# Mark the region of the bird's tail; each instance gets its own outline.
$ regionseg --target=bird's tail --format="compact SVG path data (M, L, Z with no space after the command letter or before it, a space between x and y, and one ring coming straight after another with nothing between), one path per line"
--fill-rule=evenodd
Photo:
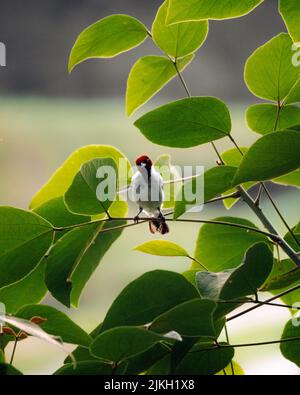
M163 235L169 233L169 228L166 222L164 217L160 217L162 218L152 219L149 221L149 228L151 233L154 234L157 232L161 233Z

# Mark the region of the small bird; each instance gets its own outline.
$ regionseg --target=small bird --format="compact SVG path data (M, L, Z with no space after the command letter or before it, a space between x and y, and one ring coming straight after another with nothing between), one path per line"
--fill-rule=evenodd
M139 156L135 162L138 170L132 178L131 187L132 198L139 206L139 211L135 219L137 223L139 219L139 215L143 212L150 218L149 223L149 228L151 233L155 233L158 232L164 235L169 232L169 228L163 215L161 209L164 199L163 184L163 180L159 172L154 167L150 158L146 155Z

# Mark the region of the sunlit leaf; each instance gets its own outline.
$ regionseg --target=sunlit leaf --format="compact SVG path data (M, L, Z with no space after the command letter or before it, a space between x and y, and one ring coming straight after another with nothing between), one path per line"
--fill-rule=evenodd
M167 84L172 79L177 75L177 71L173 62L169 58L158 56L146 56L139 59L134 65L128 77L126 97L126 110L128 116L132 115L136 110L144 104ZM177 63L178 69L182 71L193 59L193 55L190 55L184 58L179 59Z
M229 111L225 104L217 98L209 97L194 97L177 101L160 107L144 115L135 122L135 126L139 129L146 138L152 142L164 146L183 148L192 147L225 137L230 133L231 127L231 121Z
M137 46L147 38L147 29L143 24L133 17L126 15L112 15L98 21L87 28L79 35L71 51L69 62L69 72L71 72L75 66L87 59L94 58L110 58Z

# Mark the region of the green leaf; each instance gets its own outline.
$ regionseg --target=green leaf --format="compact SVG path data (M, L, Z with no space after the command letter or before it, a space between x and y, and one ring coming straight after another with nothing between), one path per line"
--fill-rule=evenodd
M79 302L81 294L86 284L100 263L102 259L108 251L114 242L121 236L123 231L122 229L109 232L108 230L117 226L121 226L126 224L126 221L110 221L109 223L105 223L102 229L103 232L99 234L95 240L94 244L92 244L81 259L77 266L72 275L72 283L71 302L73 306L78 307ZM122 217L124 213L122 210L122 215L119 216Z
M229 189L232 185L232 181L234 177L236 172L236 168L231 166L217 166L207 171L202 175L188 182L183 185L181 191L178 193L174 213L174 219L178 218L194 205L200 205L218 196ZM196 191L197 185L201 185L202 181L204 188L204 195L201 202L200 196L194 197L192 201L187 201L186 196L189 192Z
M77 307L82 290L105 254L113 243L121 234L123 230L111 232L104 231L112 227L124 225L126 221L112 221L108 223L92 223L73 230L64 235L53 247L47 260L46 273L45 279L48 289L55 298L65 305L69 307L71 303Z
M82 165L79 172L76 175L71 185L64 196L65 202L69 210L77 214L94 215L105 213L112 204L115 198L117 189L117 169L116 164L112 158L103 158L99 159L94 159ZM99 174L100 169L103 174Z
M225 369L225 374L223 369L221 371L216 374L218 375L225 375L226 372L226 375L245 375L245 373L241 366L236 362L235 361L231 361L231 365L230 363Z
M278 184L292 186L300 188L300 171L299 169L292 172L277 178L273 179L272 181Z
M300 5L298 0L280 0L279 3L279 10L282 17L287 27L289 33L295 43L300 42Z
M300 339L294 341L281 343L280 345L280 349L283 356L290 361L294 363L299 367L300 367ZM284 328L283 333L281 338L282 340L291 338L298 337L300 338L300 328L299 321L297 322L297 319L292 319L287 322L287 323ZM298 325L295 325L295 320L296 322Z
M52 307L44 305L30 305L21 309L17 314L18 317L29 320L34 317L40 317L46 319L46 321L39 325L44 331L52 335L60 337L64 342L89 347L91 341L91 337L70 319L69 319L67 315L56 309Z
M119 327L108 330L100 334L92 343L90 347L91 353L98 358L117 363L135 355L139 354L145 351L155 344L167 339L168 338L145 329L137 327Z
M265 236L258 233L249 231L245 229L223 225L206 224L201 227L196 244L195 255L196 260L204 264L211 271L216 272L237 267L241 262L247 249L257 242L264 242L268 243L268 238ZM256 228L254 224L245 219L233 217L221 217L214 220L221 221Z
M277 102L285 102L286 105L300 100L300 87L299 83L300 73L300 68L295 67L292 62L293 53L292 48L293 42L288 34L281 33L256 50L247 61L245 68L245 80L248 87L251 92L258 97Z
M135 375L140 374L148 370L153 365L160 360L165 356L170 353L169 347L168 347L162 343L156 343L156 344L144 352L132 357L127 360L128 364L126 371L126 375Z
M22 375L22 373L14 367L12 365L4 363L0 363L0 376L13 375Z
M169 256L173 257L178 256L182 256L189 257L189 255L187 251L177 244L170 241L164 240L152 240L147 242L146 242L134 248L134 250L136 250L147 254L161 256Z
M148 34L147 29L143 24L133 17L126 15L112 15L98 21L87 28L79 35L72 49L70 56L68 69L70 73L75 66L84 61L91 58L110 58L129 50L139 45L146 39Z
M234 348L228 345L221 343L219 343L225 347L217 348L215 347L214 343L201 343L197 345L188 353L186 355L179 364L175 371L175 374L180 375L213 375L217 373L228 365L234 356Z
M127 83L126 102L126 110L128 116L132 115L135 111L149 100L171 80L177 75L177 71L173 62L169 58L158 56L146 56L139 59L134 65L130 72ZM183 71L188 64L193 60L194 55L190 55L177 61L177 66L180 71Z
M266 282L263 286L261 290L270 292L271 291L278 291L278 295L281 291L277 290L282 290L290 288L294 285L300 281L300 269L296 266L294 262L289 259L285 259L281 261L275 260L272 271L269 277Z
M192 22L187 22L171 26L166 24L166 20L168 8L168 0L160 6L152 27L152 34L154 41L161 50L176 59L182 57L192 54L202 45L206 38L208 33L208 21Z
M282 107L278 113L278 106L271 104L257 104L249 107L246 114L246 117L249 128L255 132L264 135L272 132L276 130L283 130L291 128L291 127L300 123L300 108L295 106L289 105Z
M3 351L0 347L0 363L4 363L5 361L5 356Z
M7 286L0 289L0 301L5 304L6 310L7 313L14 314L22 307L29 304L38 303L44 298L47 292L47 288L45 284L44 278L45 272L45 265L42 261L31 273L21 280L13 284Z
M194 97L176 101L160 107L144 115L135 122L135 125L147 139L156 144L172 147L183 148L192 147L219 139L229 135L231 128L231 121L229 111L225 104L217 98L209 97Z
M284 131L282 132L273 132L262 137L253 144L245 155L238 169L235 177L232 183L239 184L248 181L260 181L269 180L285 174L297 169L300 167L300 133L293 131Z
M34 213L11 207L0 207L0 270L1 274L0 281L0 288L16 282L28 275L37 266L41 259L47 252L53 240L53 229L50 223Z
M171 331L175 331L185 337L208 337L215 338L216 335L213 320L213 314L217 306L214 302L207 300L197 298L176 306L175 307L159 316L152 322L150 327L152 331L160 333L167 333Z
M54 373L54 375L64 375L68 376L79 375L111 375L112 373L112 366L111 364L99 361L84 361L82 362L77 362L77 366L74 368L73 364L67 364L63 366Z
M216 273L210 272L199 272L196 276L198 288L203 298L207 298L213 300L239 300L247 296L256 294L259 288L266 280L271 272L273 264L273 256L271 251L265 243L257 243L248 249L246 252L241 265L234 269L231 269Z
M221 153L221 156L223 160L226 165L231 166L238 167L240 164L242 160L243 156L248 151L248 147L239 147L239 151L237 148L233 148L225 151L226 152ZM225 208L229 209L241 199L239 198L229 198L231 199L227 199L223 200L223 205L224 203ZM249 182L242 185L246 190L250 189L256 183L250 182ZM232 188L228 190L222 195L228 195L233 193L237 190L234 188ZM240 154L242 153L243 155Z
M177 23L185 21L191 21L209 19L215 19L219 20L239 17L247 14L259 5L263 0L190 0L181 1L183 0L169 0L169 7L167 19L167 24Z
M75 214L70 212L65 205L63 197L59 197L48 201L43 204L35 209L33 211L51 223L55 227L64 227L88 222L92 219L88 216L84 216ZM56 241L64 235L68 231L56 232L55 237Z
M114 327L128 325L143 325L153 321L157 316L186 301L200 297L194 286L187 281L184 277L179 274L173 272L160 270L156 270L147 273L130 283L120 294L115 300L109 310L104 320L102 329L103 331Z
M290 245L295 251L300 252L300 248L299 245L289 231L288 231L284 237L284 238ZM292 230L296 238L299 242L300 244L300 221Z
M130 180L125 177L123 177L124 171L130 172L131 167L129 162L120 151L111 146L99 145L90 145L81 148L72 153L69 157L57 171L53 175L50 179L33 198L30 205L31 210L54 198L63 196L72 183L74 178L83 164L93 159L100 158L112 158L118 166L118 171L121 175L119 185L120 188L127 186ZM124 165L123 172L120 168Z

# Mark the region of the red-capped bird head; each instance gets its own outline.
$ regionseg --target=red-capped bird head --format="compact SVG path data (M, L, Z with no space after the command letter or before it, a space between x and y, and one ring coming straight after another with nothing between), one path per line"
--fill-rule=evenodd
M150 158L146 155L141 155L143 156L138 157L135 162L138 168L143 167L149 170L150 170L152 166L152 162Z

